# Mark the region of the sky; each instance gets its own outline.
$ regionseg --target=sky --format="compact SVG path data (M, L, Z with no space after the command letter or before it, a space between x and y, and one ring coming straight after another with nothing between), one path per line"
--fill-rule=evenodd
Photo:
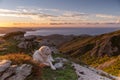
M0 0L0 27L120 27L120 0Z

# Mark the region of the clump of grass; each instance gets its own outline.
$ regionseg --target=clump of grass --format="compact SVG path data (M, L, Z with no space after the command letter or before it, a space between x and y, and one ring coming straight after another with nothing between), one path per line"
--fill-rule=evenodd
M10 60L11 60L13 64L19 64L17 65L27 63L29 64L32 64L33 63L32 59L29 55L22 53L10 53L12 54L8 54L0 56L0 60L5 60L3 59Z
M49 68L44 68L42 71L42 80L77 80L78 78L75 72L71 66L70 62L69 64L67 64L65 65L65 69L56 70L54 71Z

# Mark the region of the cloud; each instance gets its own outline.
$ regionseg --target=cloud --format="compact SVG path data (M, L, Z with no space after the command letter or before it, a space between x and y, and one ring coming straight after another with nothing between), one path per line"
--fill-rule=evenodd
M51 25L68 25L83 24L107 24L109 23L116 24L120 23L120 16L111 15L103 14L90 14L82 12L68 11L64 10L54 9L38 8L32 8L18 7L18 8L14 10L4 9L0 9L0 16L6 16L4 17L8 16L12 18L12 17L16 18L14 17L21 18L25 18L29 20L30 18L32 22L30 22L31 24L35 22L35 21L39 23L34 23L38 25L40 23L41 23L45 22L50 24ZM24 20L23 21L24 23Z
M96 14L96 17L105 18L111 19L116 18L118 17L116 16L110 15L100 14Z
M89 16L91 14L77 12L72 12L68 11L70 12L66 11L68 12L63 13L63 15L61 16L66 17L78 17Z

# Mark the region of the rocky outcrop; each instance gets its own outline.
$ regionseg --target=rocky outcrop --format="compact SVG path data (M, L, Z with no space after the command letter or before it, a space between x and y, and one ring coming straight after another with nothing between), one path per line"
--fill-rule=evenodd
M38 42L35 41L36 37L34 36L28 36L24 37L24 39L17 45L19 49L20 48L22 52L30 52L34 51L34 49L38 46Z
M3 36L4 39L10 39L21 40L24 36L25 32L21 31L18 31L14 32L8 33Z
M24 80L31 74L32 70L32 66L28 64L23 64L19 66L17 65L12 65L11 66L12 62L8 60L3 60L1 61L0 62L0 80Z
M105 55L111 56L115 56L119 55L120 49L120 42L119 44L120 40L120 35L111 35L113 36L109 36L104 38L100 40L97 40L96 43L95 47L91 50L91 56L95 55L99 57L101 57Z
M0 72L2 72L6 70L8 68L9 68L12 62L8 60L3 60L1 61L0 62Z
M67 59L59 57L57 57L54 59L56 63L54 65L56 69L64 69L65 65L64 67L65 63L68 63L69 61Z

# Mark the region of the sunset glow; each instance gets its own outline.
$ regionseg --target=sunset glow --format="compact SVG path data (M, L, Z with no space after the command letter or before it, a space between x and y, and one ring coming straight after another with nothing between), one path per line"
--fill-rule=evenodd
M57 6L55 5L58 3L49 3L54 5L57 7L52 8L47 8L49 7L46 2L42 1L47 5L45 6L40 5L39 6L40 2L36 0L33 2L36 2L36 6L35 3L32 5L31 5L33 0L25 0L25 2L24 6L22 3L23 1L17 0L14 2L12 2L16 4L15 5L9 4L9 1L11 0L1 0L0 3L0 27L52 27L50 26L55 27L65 27L63 26L70 27L86 27L90 26L94 27L99 26L103 27L107 25L110 26L119 26L120 24L120 15L117 14L120 13L120 10L117 11L113 13L114 9L114 7L108 12L111 12L111 14L104 13L102 10L100 14L98 9L98 12L94 12L92 10L87 12L82 11L79 7L83 7L83 9L88 10L82 5L80 6L76 6L68 5L72 7L72 9L67 9L69 10L62 8L64 9L58 9L59 5ZM104 4L104 8L106 8L110 5ZM85 3L85 2L81 0L77 2L79 3L81 2ZM65 4L67 7L67 3L66 2L63 6L65 7ZM78 10L74 10L77 8L75 7L78 7ZM94 7L92 4L88 4L91 5ZM111 3L107 2L110 4L113 4ZM113 0L109 1L111 2ZM6 6L10 5L9 6L9 7ZM101 10L102 8L102 7L100 8ZM120 6L116 6L119 7L120 7ZM76 2L78 1L74 1ZM102 2L101 4L103 4ZM97 6L99 7L99 5ZM96 10L97 11L97 7ZM115 3L114 4L115 6Z

